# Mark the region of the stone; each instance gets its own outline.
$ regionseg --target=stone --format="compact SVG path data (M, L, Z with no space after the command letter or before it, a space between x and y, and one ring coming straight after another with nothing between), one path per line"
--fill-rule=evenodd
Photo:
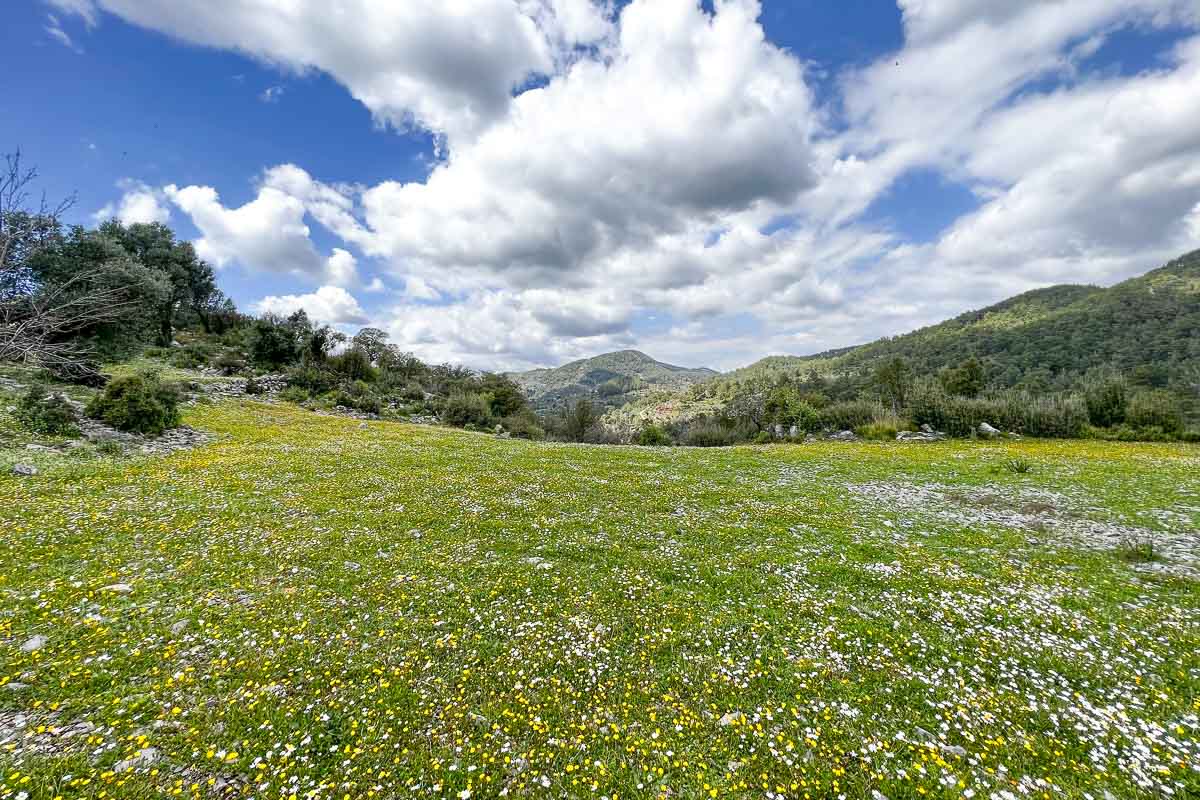
M140 750L136 753L134 757L118 762L114 767L114 772L119 774L134 769L152 766L160 760L160 754L156 747L148 747Z
M733 712L731 711L722 716L718 722L718 725L725 727L745 721L745 715L740 712Z
M54 448L34 443L27 444L25 449L28 451L47 452L57 452Z
M28 653L36 652L44 647L48 641L47 637L43 635L35 635L22 644L21 651Z
M931 434L936 432L933 427L927 423L920 426L920 432Z
M133 592L133 588L131 585L123 583L116 583L103 587L103 591L124 595L127 595Z
M988 423L984 422L979 425L977 431L980 437L990 439L996 438L1002 435L1000 431Z
M847 442L855 442L859 441L859 437L852 431L846 430L832 435L828 438L832 441Z
M896 437L896 441L903 442L935 442L942 441L946 438L944 434L933 432L928 432L922 431L918 432L908 431L900 431Z
M6 690L15 692L23 690L28 688L28 684L20 682L13 681L3 685Z
M19 476L30 477L38 475L38 469L32 465L24 464L15 464L12 468L12 474Z
M182 619L171 625L170 630L172 634L177 636L183 633L191 622L187 619Z

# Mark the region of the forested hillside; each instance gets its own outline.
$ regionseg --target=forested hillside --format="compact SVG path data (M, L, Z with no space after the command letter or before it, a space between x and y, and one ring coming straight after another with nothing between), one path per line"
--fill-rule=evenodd
M1200 380L1196 373L1200 363L1200 251L1196 251L1142 276L1108 288L1062 285L1025 293L990 307L909 334L808 357L771 357L729 374L729 378L740 379L814 371L826 377L865 375L882 362L898 357L905 359L916 373L932 374L973 357L983 363L989 383L998 386L1065 387L1095 368L1112 367L1150 385L1165 386L1173 381Z
M641 352L626 350L575 361L557 368L536 370L509 375L528 396L536 409L548 410L557 408L586 398L606 407L618 407L647 392L679 390L715 378L719 373L707 368L693 369L662 363Z

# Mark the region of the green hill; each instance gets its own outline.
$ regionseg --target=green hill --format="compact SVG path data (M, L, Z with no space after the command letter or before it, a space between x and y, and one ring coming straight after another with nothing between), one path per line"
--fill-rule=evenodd
M607 407L618 407L642 395L657 391L677 391L719 376L716 371L704 368L693 369L662 363L639 351L625 350L579 360L556 368L542 369L507 375L521 387L535 407L541 410L551 409L585 397Z
M1068 382L1092 369L1110 366L1160 384L1200 366L1200 251L1196 251L1149 273L1108 288L1062 285L1028 292L981 310L969 312L949 321L894 338L887 338L865 345L803 357L775 356L726 375L741 380L814 371L827 377L860 375L871 371L879 362L896 357L906 358L917 373L930 374L973 357L984 363L991 383L1011 386L1032 379Z

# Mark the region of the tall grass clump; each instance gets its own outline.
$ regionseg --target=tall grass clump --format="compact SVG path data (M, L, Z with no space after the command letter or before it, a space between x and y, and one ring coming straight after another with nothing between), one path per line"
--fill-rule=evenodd
M929 382L921 385L913 392L910 409L916 425L928 424L937 430L959 437L971 436L984 422L1003 430L1045 438L1076 438L1082 435L1088 423L1088 410L1083 398L1072 394L1037 396L1017 391L1001 392L977 398L948 395L939 385Z
M823 428L841 431L848 430L856 430L872 424L877 420L888 419L891 415L881 402L868 400L856 400L837 403L827 406L819 412L820 423Z

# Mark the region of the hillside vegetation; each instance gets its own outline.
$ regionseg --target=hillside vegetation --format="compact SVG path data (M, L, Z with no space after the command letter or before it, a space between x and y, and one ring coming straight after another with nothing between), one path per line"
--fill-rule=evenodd
M32 454L42 472L34 478L0 477L0 798L496 798L921 798L1195 796L1200 790L1200 594L1197 581L1200 467L1195 446L1061 442L838 445L707 450L598 447L528 442L446 429L316 415L289 404L226 401L187 409L184 421L215 438L211 444L163 458Z
M678 390L715 378L719 373L707 368L693 369L662 363L639 351L626 350L575 361L560 367L508 374L527 395L535 408L545 411L561 407L582 399L591 400L602 406L617 407L637 397L653 392Z
M1028 292L981 310L969 312L949 321L905 335L807 357L771 357L727 375L734 380L813 371L826 376L865 374L885 360L901 356L918 372L931 374L975 356L984 363L991 381L1003 387L1035 382L1063 385L1095 368L1108 367L1164 385L1174 376L1193 375L1200 384L1200 251L1196 251L1149 273L1107 288L1065 285Z
M949 425L960 436L982 423L1009 424L1016 432L1045 436L1102 435L1124 439L1183 435L1185 428L1200 421L1200 251L1196 251L1147 274L1108 288L1065 285L1036 290L906 335L805 357L776 356L681 391L648 393L606 417L607 425L630 436L650 425L670 429L674 440L688 442L692 427L723 428L725 433L704 439L719 442L753 439L774 424L808 433L841 426L895 432L913 424ZM1036 409L1056 418L1035 422L1019 409Z

